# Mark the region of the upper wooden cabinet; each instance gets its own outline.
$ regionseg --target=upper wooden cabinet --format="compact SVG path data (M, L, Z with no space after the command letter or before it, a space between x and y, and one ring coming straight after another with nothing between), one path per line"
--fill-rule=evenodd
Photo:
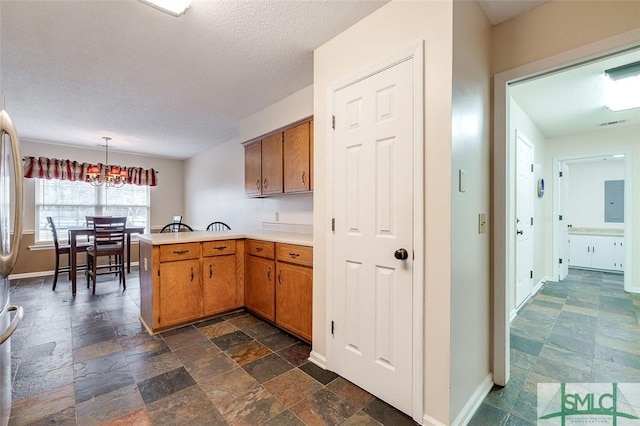
M308 191L311 189L311 144L312 122L308 122L284 131L283 147L284 163L284 192L288 193Z
M313 190L313 120L308 120L301 123L286 127L264 136L259 140L245 142L245 188L247 196L271 196L284 193L294 193L307 192Z

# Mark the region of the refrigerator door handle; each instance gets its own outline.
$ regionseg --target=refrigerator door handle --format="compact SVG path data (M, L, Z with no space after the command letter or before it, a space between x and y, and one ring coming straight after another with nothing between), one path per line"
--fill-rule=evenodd
M2 139L5 133L9 135L13 159L13 165L15 190L14 228L10 244L10 252L7 254L0 253L0 274L5 277L8 277L17 259L22 233L23 199L23 169L19 146L19 140L14 126L7 112L3 109L0 113L0 143L2 143Z
M24 314L24 310L22 306L11 305L7 308L8 312L16 311L14 318L7 329L0 335L0 345L10 338L15 331L22 319Z

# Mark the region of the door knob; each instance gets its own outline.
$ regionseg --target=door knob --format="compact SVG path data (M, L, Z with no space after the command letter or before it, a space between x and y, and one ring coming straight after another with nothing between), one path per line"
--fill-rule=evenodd
M517 230L517 234L523 235L523 230Z
M394 254L395 258L399 260L404 260L408 258L408 253L406 249L402 248L396 250Z

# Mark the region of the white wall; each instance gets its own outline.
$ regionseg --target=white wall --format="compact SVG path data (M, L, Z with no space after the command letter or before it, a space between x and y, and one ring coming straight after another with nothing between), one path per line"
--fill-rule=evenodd
M244 151L242 143L309 116L313 115L313 87L309 86L239 122L239 137L214 147L203 153L186 160L185 173L185 221L196 228L203 229L212 221L219 220L229 224L233 230L245 230L258 229L263 221L274 221L278 212L280 222L303 224L311 224L313 215L313 194L284 195L266 198L249 198L245 195L244 182Z
M546 204L552 204L552 198L546 195L541 198L535 196L533 201L534 215L534 259L533 263L534 269L534 284L551 275L552 249L552 234L550 233L552 221L552 214L547 214ZM547 189L553 183L553 179L548 178L546 173L548 168L545 163L546 141L545 137L513 98L510 98L509 107L509 129L508 133L511 145L515 147L516 131L521 133L534 145L534 182L536 186L539 179L544 178ZM510 293L510 310L514 309L515 301L515 290ZM515 149L511 152L515 156ZM512 161L516 162L514 157Z
M451 183L451 96L452 56L452 1L443 0L417 2L391 1L317 49L314 54L315 177L314 196L314 286L313 351L322 356L327 355L326 281L328 236L331 213L325 208L329 196L326 181L330 160L327 156L330 106L327 102L328 91L331 84L413 45L420 40L425 40L424 62L425 74L425 233L424 262L426 278L424 285L425 295L425 313L424 412L431 418L446 424L450 424L450 354Z
M150 223L152 228L158 228L171 221L172 215L183 212L184 176L184 161L131 154L123 154L109 150L109 161L126 166L137 166L145 168L154 168L158 173L158 185L151 188L150 194L151 212ZM97 162L104 161L105 150L89 149L29 141L21 139L21 156L44 157L62 159L68 159L83 162ZM23 225L25 232L33 232L35 222L35 179L24 179L24 188L25 211L23 219Z
M490 259L490 235L488 225L486 233L478 234L478 213L485 213L489 218L490 203L489 162L489 135L490 63L490 25L476 2L456 1L453 8L453 46L452 173L452 199L451 289L451 419L456 419L468 401L490 374L491 336L491 294L489 265ZM467 187L465 192L458 192L458 172L461 168L465 170Z
M604 160L600 158L587 161L577 161L569 163L568 183L569 197L567 216L568 223L575 227L624 229L624 223L613 223L604 221L604 182L610 180L625 180L625 159L609 159Z

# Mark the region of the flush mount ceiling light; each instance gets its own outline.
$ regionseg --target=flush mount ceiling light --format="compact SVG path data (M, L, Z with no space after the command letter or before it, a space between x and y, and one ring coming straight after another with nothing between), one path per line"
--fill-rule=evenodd
M610 69L605 70L605 105L612 111L620 111L640 107L640 62L633 63Z
M191 0L138 0L159 10L169 14L176 17L179 17L185 14L191 3Z

